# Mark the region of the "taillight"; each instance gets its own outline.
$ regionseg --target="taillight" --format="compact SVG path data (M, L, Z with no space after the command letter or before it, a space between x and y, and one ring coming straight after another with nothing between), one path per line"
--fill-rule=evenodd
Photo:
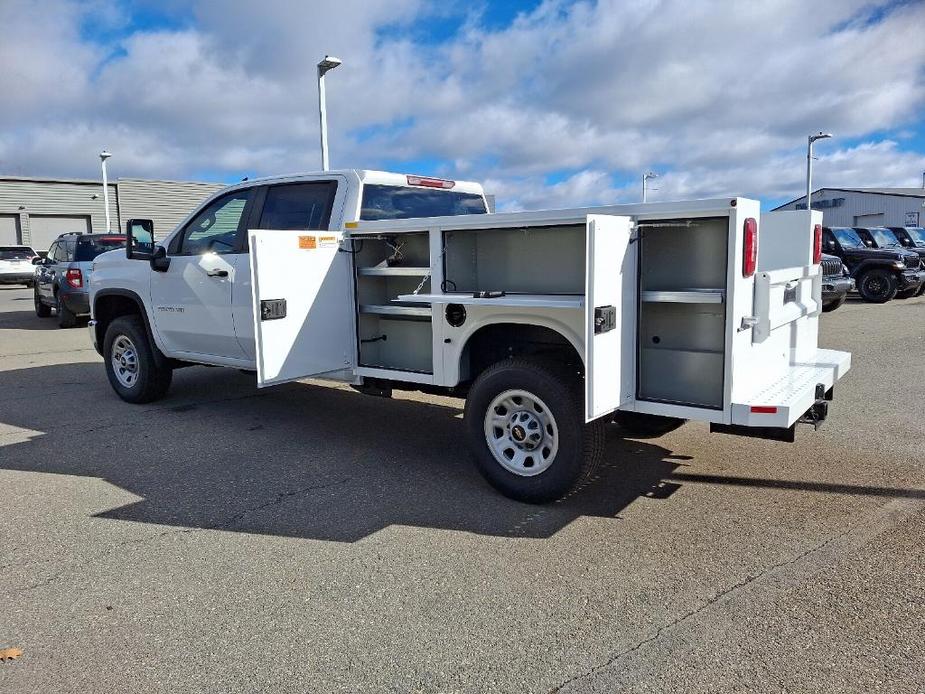
M747 278L753 276L756 270L758 251L758 232L757 223L754 218L747 218L744 223L744 240L743 263L743 277Z
M77 268L73 268L66 271L65 278L67 284L74 288L81 288L83 284L82 271Z
M435 188L450 189L455 186L455 181L449 180L408 175L406 178L408 185L414 186L418 186Z
M822 228L821 224L816 224L814 227L813 252L813 264L820 264L822 257Z

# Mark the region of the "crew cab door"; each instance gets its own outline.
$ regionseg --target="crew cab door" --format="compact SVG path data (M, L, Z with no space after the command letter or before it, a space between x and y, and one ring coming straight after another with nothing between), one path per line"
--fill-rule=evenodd
M635 262L630 243L632 223L628 216L588 215L586 249L585 334L585 403L586 421L590 421L612 412L632 398L632 389L628 387L634 367L635 311L626 308L625 303L632 307L633 301L624 302L625 297L634 297L636 279Z
M356 338L354 324L354 305L351 275L351 254L339 251L342 233L327 231L276 230L249 230L250 263L258 387L263 387L307 377L352 369L356 363Z

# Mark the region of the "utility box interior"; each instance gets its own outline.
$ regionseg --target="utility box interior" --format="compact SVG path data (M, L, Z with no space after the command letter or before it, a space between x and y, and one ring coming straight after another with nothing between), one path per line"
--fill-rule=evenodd
M725 311L727 270L728 218L662 220L640 223L638 231L639 255L639 277L637 385L637 399L717 409L723 406L725 359Z
M422 292L431 290L428 275L430 269L429 236L426 231L381 238L367 238L356 241L354 250L355 256L358 321L359 361L360 366L426 373L433 373L432 321L430 306L393 301L399 295L412 293L424 281Z

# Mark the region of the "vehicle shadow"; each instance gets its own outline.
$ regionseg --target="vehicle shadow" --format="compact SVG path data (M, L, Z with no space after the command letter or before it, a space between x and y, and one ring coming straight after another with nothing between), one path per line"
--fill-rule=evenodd
M67 384L95 403L92 419L78 412L26 441L0 446L0 469L97 477L142 498L136 502L99 513L95 517L191 528L205 528L347 542L353 542L395 524L456 530L494 536L545 538L551 536L580 516L613 517L638 498L665 499L680 485L664 481L682 462L661 446L620 439L616 426L608 440L604 463L593 480L560 502L543 506L525 505L500 496L477 474L466 450L460 408L400 399L377 399L344 389L298 383L257 391L252 376L221 369L190 368L179 371L170 397L155 405L138 407L122 403L110 391L99 364L70 364L0 372L0 391L15 396L0 408L0 423L42 432L42 426L28 418L27 407L46 389L66 391Z
M38 330L61 329L58 324L58 320L56 315L53 311L51 316L46 318L41 318L36 315L34 310L22 311L19 310L15 311L8 311L0 313L0 328L5 329L30 330ZM78 318L77 328L86 327L88 318ZM33 301L30 297L29 302Z

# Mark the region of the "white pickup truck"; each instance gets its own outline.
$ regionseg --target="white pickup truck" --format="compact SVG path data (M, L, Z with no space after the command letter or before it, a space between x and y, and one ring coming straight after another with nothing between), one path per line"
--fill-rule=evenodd
M166 394L174 368L192 363L254 369L260 388L312 376L346 382L366 393L388 396L396 388L465 396L465 432L480 472L503 494L532 503L558 499L591 473L603 454L604 426L615 419L627 428L667 429L689 419L710 422L711 431L793 441L796 423L818 424L825 418L835 382L850 368L850 354L819 349L821 221L818 211L760 213L757 201L738 198L488 215L483 192L478 184L379 172L351 170L256 180L231 186L212 197L159 243L149 220L129 220L127 250L99 255L92 270L90 332L116 393L130 403L148 402Z

